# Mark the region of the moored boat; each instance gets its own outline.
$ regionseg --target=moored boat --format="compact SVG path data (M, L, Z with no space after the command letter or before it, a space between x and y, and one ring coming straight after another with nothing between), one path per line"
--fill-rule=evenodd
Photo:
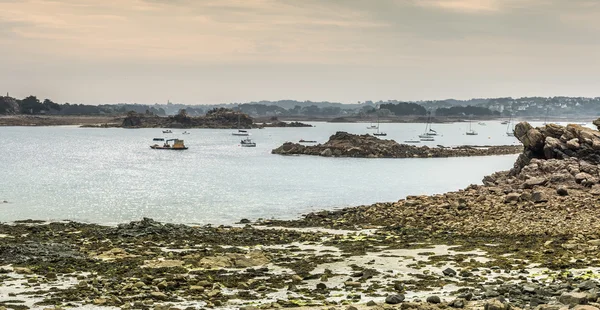
M189 148L184 145L184 140L176 139L167 139L162 146L157 144L152 145L149 147L153 149L168 150L186 150ZM169 144L170 141L173 141L173 145Z
M242 139L240 143L242 147L256 147L256 143L251 140L250 138Z

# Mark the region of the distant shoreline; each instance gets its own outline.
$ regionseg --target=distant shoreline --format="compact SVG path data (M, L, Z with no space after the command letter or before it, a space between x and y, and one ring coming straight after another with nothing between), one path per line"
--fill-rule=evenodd
M62 126L71 125L89 127L121 127L125 115L62 115L2 115L0 118L0 126ZM278 116L278 121L320 122L343 123L371 123L376 122L376 119L353 117L320 117L286 116ZM447 123L464 122L470 119L476 121L494 121L507 120L507 118L493 117L438 117L433 120L434 123ZM384 117L379 120L383 123L426 123L425 116L402 116L400 117ZM559 122L570 121L591 123L592 119L582 116L575 117L548 118L547 121L552 122ZM253 120L256 124L268 123L272 122L271 117L254 117ZM515 119L515 121L537 121L541 122L546 121L544 118L528 117Z

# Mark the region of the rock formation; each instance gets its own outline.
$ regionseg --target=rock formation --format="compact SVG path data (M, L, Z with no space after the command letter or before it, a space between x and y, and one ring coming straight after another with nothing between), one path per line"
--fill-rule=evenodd
M478 156L495 155L516 154L521 152L523 148L520 146L489 146L485 147L463 146L450 148L448 147L438 147L432 148L425 146L420 147L404 144L399 144L395 141L382 139L369 135L356 135L345 132L336 132L326 143L312 146L308 146L295 143L288 142L277 148L271 151L274 154L287 155L315 155L327 157L355 157L378 158L412 158L445 157Z

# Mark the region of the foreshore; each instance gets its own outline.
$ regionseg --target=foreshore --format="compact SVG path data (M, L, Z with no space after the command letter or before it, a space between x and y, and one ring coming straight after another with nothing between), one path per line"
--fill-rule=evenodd
M462 190L433 196L413 196L394 202L312 213L292 221L264 220L253 222L242 219L238 225L216 227L166 224L147 219L112 227L71 222L43 223L32 221L0 224L0 307L16 309L90 306L101 308L118 307L122 309L267 309L299 307L305 309L441 309L458 308L496 310L522 309L557 310L567 307L583 310L597 310L600 261L597 256L600 244L600 132L575 125L566 127L551 125L535 129L521 122L514 132L525 147L513 169L485 177L482 185L472 185Z

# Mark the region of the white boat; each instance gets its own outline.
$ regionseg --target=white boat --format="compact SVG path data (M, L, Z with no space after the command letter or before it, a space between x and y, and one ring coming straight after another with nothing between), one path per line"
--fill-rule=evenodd
M379 128L380 126L379 118L379 114L378 113L377 126L376 128L377 132L372 134L375 136L387 136L387 133L383 132L380 132Z
M256 143L251 140L250 138L246 138L246 139L241 140L241 142L240 142L242 147L256 147Z
M510 137L514 137L514 131L512 123L512 115L511 117L507 123L507 126L506 135Z
M417 144L415 143L420 143L420 140L406 140L403 142L408 143L413 143Z
M487 124L483 122L479 122L478 124L482 126L486 126Z
M185 131L181 134L191 134L189 132Z
M466 135L475 136L473 135L478 135L478 133L472 129L472 123L473 122L469 121L469 130L467 130Z
M245 130L240 129L240 115L238 113L238 131L231 134L233 135L236 136L249 136L249 133Z
M369 129L377 129L377 126L376 126L372 124L366 128Z
M429 114L426 124L426 127L424 133L420 135L419 136L420 140L423 141L435 141L434 136L436 136L438 135L437 131L433 130L431 127L431 120L430 111Z

